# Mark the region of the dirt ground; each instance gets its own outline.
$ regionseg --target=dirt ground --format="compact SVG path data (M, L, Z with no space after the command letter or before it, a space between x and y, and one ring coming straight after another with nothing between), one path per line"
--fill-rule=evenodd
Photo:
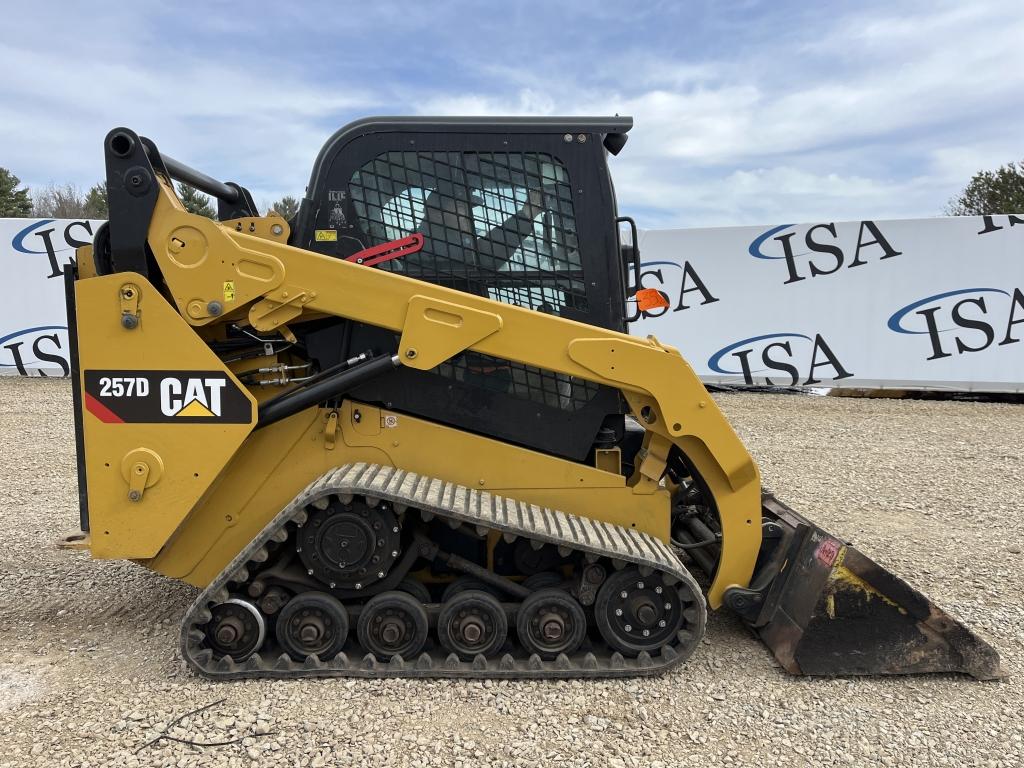
M902 576L998 647L1010 678L988 684L953 675L861 679L810 679L787 676L737 620L722 612L712 616L705 642L689 663L660 678L590 682L334 681L208 683L183 670L176 652L179 619L195 591L126 562L91 561L86 554L57 552L54 539L77 528L77 498L69 382L3 378L0 386L0 766L270 765L619 766L757 765L1018 766L1023 763L1024 578L1020 567L1024 535L1024 405L747 394L716 397L761 465L764 480L783 500ZM146 745L179 715L209 705L168 732L181 740L239 743L203 747L165 740Z

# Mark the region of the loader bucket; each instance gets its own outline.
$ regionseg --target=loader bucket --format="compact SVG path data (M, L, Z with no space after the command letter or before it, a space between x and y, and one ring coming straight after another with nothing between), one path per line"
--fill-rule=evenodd
M832 676L960 672L982 680L1006 677L995 649L906 583L850 545L822 530L767 493L763 498L763 512L767 529L776 533L775 548L767 552L751 590L727 591L725 602L740 612L789 673Z

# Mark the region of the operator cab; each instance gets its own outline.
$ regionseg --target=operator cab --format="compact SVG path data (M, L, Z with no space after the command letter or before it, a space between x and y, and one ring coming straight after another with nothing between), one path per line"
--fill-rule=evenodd
M292 231L291 245L340 258L418 234L423 241L418 251L380 262L373 267L587 324L624 332L627 281L607 154L620 151L633 122L630 117L601 118L372 118L355 122L337 132L321 149ZM587 457L604 426L603 440L621 436L623 407L618 391L529 366L467 352L427 373L404 367L351 393L358 400L399 403L414 414L577 460ZM306 333L305 344L322 369L366 349L397 350L397 337L379 328L332 320L325 327Z
M616 208L606 161L606 145L620 150L633 120L616 118L373 118L352 123L335 134L319 154L292 235L291 245L341 258L418 233L425 237L421 252L387 262L378 267L491 298L615 330L625 331L621 298L624 288L616 224Z

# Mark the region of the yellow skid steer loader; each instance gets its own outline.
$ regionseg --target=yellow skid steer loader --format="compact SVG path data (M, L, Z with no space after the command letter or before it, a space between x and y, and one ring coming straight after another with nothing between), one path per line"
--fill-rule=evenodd
M81 531L62 540L99 558L125 558L201 588L181 627L181 654L194 671L211 678L357 676L552 678L643 675L662 672L690 658L704 634L707 607L732 609L763 639L790 673L832 675L959 671L984 679L1002 675L997 652L930 601L855 549L762 491L757 466L678 350L626 334L640 263L633 221L618 215L607 159L624 147L632 119L614 118L374 118L351 123L331 137L319 155L295 218L259 215L246 188L213 179L175 160L129 129L115 128L104 140L110 218L65 274L72 349ZM218 199L218 221L187 212L174 191L175 179Z

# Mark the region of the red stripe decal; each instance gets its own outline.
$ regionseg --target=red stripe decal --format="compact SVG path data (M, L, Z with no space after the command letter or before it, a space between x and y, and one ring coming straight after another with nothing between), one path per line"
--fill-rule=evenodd
M124 423L123 419L120 417L92 395L86 391L85 396L85 401L86 409L104 423Z

